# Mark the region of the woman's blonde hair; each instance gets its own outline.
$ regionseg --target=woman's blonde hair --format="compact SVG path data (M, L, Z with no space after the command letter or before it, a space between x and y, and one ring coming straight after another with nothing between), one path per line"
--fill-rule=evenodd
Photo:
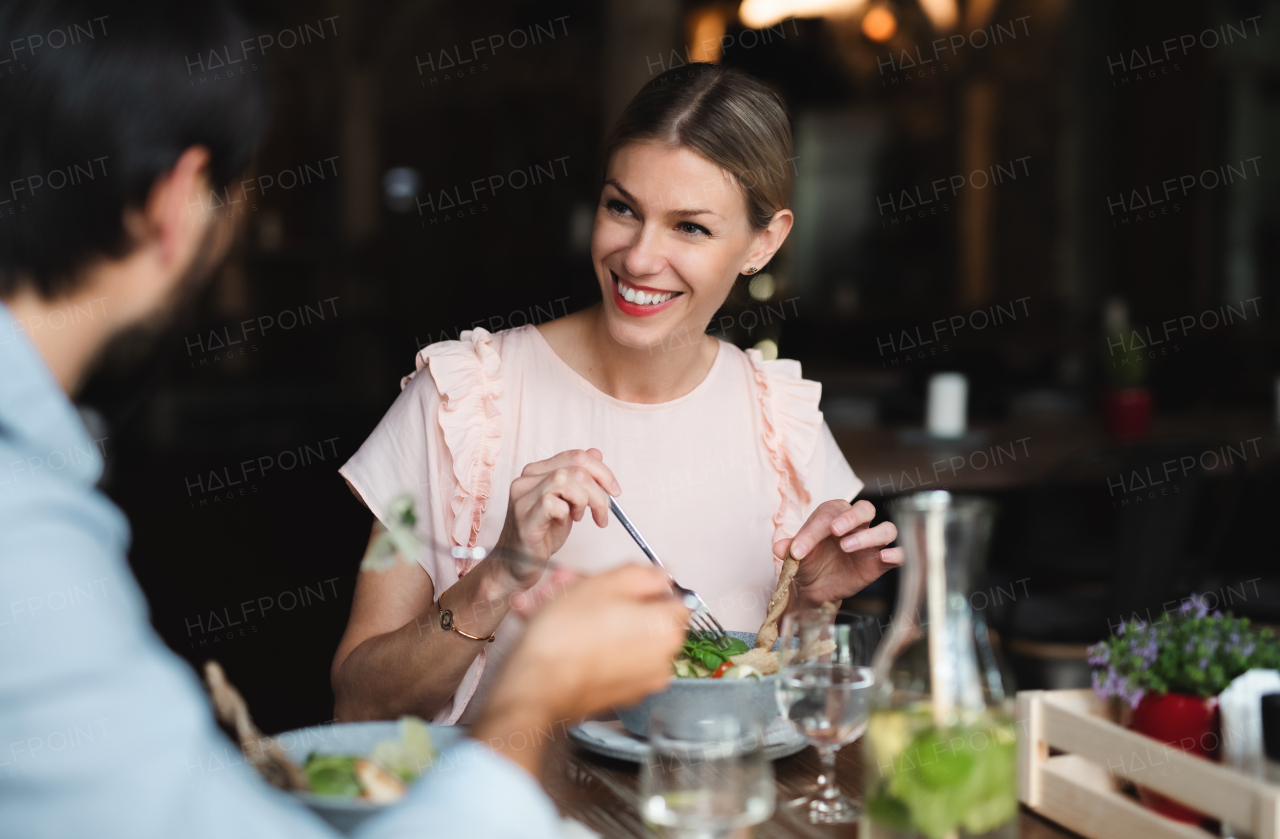
M656 141L690 149L730 172L744 193L749 223L755 231L766 228L777 211L786 207L793 182L792 134L787 109L781 98L757 79L740 70L704 63L692 63L668 70L645 85L629 103L606 140L602 157L602 180L615 151L630 142Z

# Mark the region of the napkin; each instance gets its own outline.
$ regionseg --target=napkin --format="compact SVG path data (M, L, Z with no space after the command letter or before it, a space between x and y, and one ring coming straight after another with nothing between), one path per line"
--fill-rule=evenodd
M1223 763L1251 775L1262 777L1263 767L1261 698L1264 694L1280 692L1280 671L1255 669L1248 671L1235 679L1219 696L1219 703L1223 736Z

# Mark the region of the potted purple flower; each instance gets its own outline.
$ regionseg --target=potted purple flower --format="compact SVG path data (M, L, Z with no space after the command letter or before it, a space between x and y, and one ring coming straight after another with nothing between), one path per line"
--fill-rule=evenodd
M1238 676L1253 668L1274 668L1280 665L1280 648L1271 629L1253 630L1247 620L1216 611L1210 614L1201 597L1192 594L1175 612L1167 612L1151 624L1137 618L1121 625L1112 637L1089 648L1093 688L1099 697L1123 700L1132 711L1130 728L1159 741L1212 760L1216 759L1219 745L1217 695ZM1179 821L1198 823L1204 816L1159 794L1138 788L1145 806Z

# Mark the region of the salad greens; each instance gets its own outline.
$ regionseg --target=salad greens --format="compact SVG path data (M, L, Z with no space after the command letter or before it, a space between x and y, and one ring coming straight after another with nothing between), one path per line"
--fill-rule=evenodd
M370 776L361 772L361 764L370 763L406 783L416 780L438 755L431 741L427 725L419 718L406 716L399 720L399 739L383 741L377 744L368 756L311 753L306 759L303 768L309 779L312 791L318 794L352 798L359 797L374 797L373 790L367 789L361 778Z
M310 782L312 791L318 794L345 797L359 797L363 791L356 777L355 764L357 757L345 755L320 755L313 752L305 761L304 768Z
M700 639L688 636L682 648L681 655L693 661L699 662L709 670L714 671L723 664L730 661L731 656L748 652L749 648L741 639L731 638L728 647L723 650L710 640Z

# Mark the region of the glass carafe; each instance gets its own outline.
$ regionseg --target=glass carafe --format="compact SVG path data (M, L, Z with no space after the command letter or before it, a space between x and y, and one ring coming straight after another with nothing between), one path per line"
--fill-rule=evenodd
M919 493L892 501L889 508L905 553L895 614L873 662L876 683L864 746L865 803L860 835L866 839L958 839L962 837L1013 839L1017 836L1016 731L1012 715L1012 694L998 664L982 614L970 608L971 580L983 569L994 518L994 505L986 500L938 491Z

